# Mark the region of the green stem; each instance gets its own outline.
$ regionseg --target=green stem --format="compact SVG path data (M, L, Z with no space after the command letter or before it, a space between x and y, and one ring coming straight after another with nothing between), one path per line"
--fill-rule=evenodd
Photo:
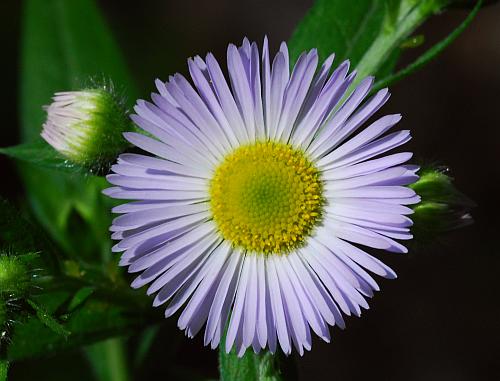
M460 35L470 24L475 17L481 7L483 0L478 0L474 7L462 23L451 33L443 40L433 46L413 62L396 73L385 78L377 82L372 90L374 92L380 89L388 86L411 74L425 65L435 58Z
M358 74L351 88L353 90L357 83L367 76L376 74L381 66L387 59L391 52L395 50L407 37L431 15L443 9L448 2L444 1L426 0L415 2L415 0L403 0L400 6L396 17L387 16L382 27L382 31L366 52L356 68Z
M234 349L230 353L226 353L224 348L219 347L219 361L220 381L282 381L289 378L284 376L279 354L272 354L266 350L256 354L250 347L242 357L238 357Z
M88 358L99 381L127 381L131 380L126 353L125 340L122 338L112 338L107 340L90 346L85 349Z

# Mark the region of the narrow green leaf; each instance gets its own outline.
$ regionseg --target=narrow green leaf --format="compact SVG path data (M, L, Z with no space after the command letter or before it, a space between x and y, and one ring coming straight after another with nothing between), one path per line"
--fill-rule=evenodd
M41 322L55 333L66 338L72 333L66 329L66 328L50 315L45 308L39 305L29 298L27 301L30 306L34 309L38 318Z
M400 47L403 49L412 49L421 46L425 41L425 36L421 34L413 36L411 36L401 43Z
M20 116L22 123L22 137L24 142L32 142L38 138L45 115L42 106L50 103L53 92L78 89L88 84L89 78L102 78L111 80L117 88L126 92L130 99L136 99L136 93L122 56L93 0L26 0L23 21L20 91ZM32 165L22 165L21 171L30 203L37 218L67 253L90 260L100 253L103 257L97 259L106 260L111 245L105 228L110 222L110 201L103 198L100 192L106 184L102 179L40 168Z
M44 141L38 138L35 140L14 146L0 148L0 153L4 154L16 159L42 167L75 173L80 173L85 174L87 171L83 168L70 162Z
M66 312L70 313L74 311L74 310L82 305L95 291L94 287L85 286L87 287L83 287L77 291L71 300L68 306L68 311Z

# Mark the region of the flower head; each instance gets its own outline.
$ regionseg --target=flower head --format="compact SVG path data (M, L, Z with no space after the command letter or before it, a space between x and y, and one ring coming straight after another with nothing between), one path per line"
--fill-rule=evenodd
M405 205L417 203L419 198L414 191L405 186L417 180L416 167L404 165L412 153L385 154L410 140L409 131L387 133L400 119L400 115L383 116L363 129L363 125L390 97L386 88L365 101L374 79L364 78L350 95L346 94L355 77L346 61L332 71L333 54L319 67L316 49L302 54L290 74L287 45L283 43L272 61L266 38L261 56L256 44L245 39L240 47L230 45L227 52L229 83L213 54L188 60L192 84L178 73L165 82L157 80L158 94L152 94L152 102L138 101L132 120L149 134L127 133L126 137L132 144L154 155L122 154L108 179L114 186L104 192L113 198L135 200L116 207L112 211L123 214L113 220L112 237L120 241L112 250L123 253L119 263L138 275L131 285L136 289L149 283L148 294L155 294L154 307L169 302L164 315L170 316L185 306L177 323L191 338L206 324L204 340L214 348L219 344L226 328L225 349L235 348L241 356L250 345L256 352L266 347L273 353L279 345L288 354L294 345L300 354L311 348L311 330L326 341L330 340L328 325L344 327L342 314L359 316L378 286L367 270L387 278L396 277L391 269L362 249L358 245L400 253L407 249L395 239L410 240L411 209Z
M122 133L128 129L130 125L127 114L122 104L111 91L106 88L88 89L89 90L56 93L53 98L53 103L46 107L47 119L43 126L41 136L52 146L64 156L76 163L97 170L108 167L127 146L127 142L122 138Z

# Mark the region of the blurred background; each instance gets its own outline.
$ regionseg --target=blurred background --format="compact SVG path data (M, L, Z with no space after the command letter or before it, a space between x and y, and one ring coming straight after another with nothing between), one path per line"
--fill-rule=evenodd
M299 379L363 380L367 378L386 380L497 380L500 375L500 308L498 304L500 259L499 247L500 213L498 198L500 192L500 3L482 9L470 27L434 62L402 82L392 86L392 97L385 109L384 113L401 112L404 117L400 127L412 130L411 148L420 159L449 165L458 188L479 204L472 213L476 224L448 235L428 249L402 256L387 254L382 259L397 271L399 278L393 281L379 280L382 291L375 296L361 319L348 318L345 332L334 328L332 344L314 341L312 352L295 359ZM313 0L276 0L236 2L228 0L198 1L194 0L126 2L99 0L99 5L125 55L138 86L145 98L153 88L155 78L165 79L174 72L187 73L186 58L211 51L224 58L227 43L240 41L245 35L260 42L266 33L275 49L281 40L287 40L296 24L312 4ZM0 130L1 147L19 143L18 97L20 40L22 1L8 0L0 2L0 17L2 92L2 126ZM216 352L203 348L201 339L189 340L171 324L161 328L139 379L177 379L172 365L185 365L193 369L193 377L217 378ZM75 351L53 357L13 364L10 380L41 380L66 380L69 374L75 380L93 380L81 352ZM426 47L444 37L463 20L468 10L455 9L433 18L418 30L426 38L424 46L406 51L398 65L409 63ZM13 161L0 156L0 195L17 203L23 201L23 189ZM134 346L134 338L129 338L129 345Z

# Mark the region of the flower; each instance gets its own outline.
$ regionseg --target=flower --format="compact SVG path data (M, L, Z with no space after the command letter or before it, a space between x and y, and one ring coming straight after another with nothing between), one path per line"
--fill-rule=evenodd
M47 114L47 119L43 126L41 136L54 148L70 160L93 170L109 169L110 164L115 161L117 155L124 151L128 145L121 134L128 129L130 125L127 114L122 103L117 98L110 87L99 88L77 91L57 92L53 98L53 103L45 107Z
M402 164L411 158L411 153L384 154L410 140L409 130L383 135L401 119L400 115L383 116L364 129L360 128L389 98L388 89L381 90L362 105L372 86L373 78L363 79L349 97L343 102L356 74L348 75L349 61L343 62L330 74L334 56L330 56L317 71L318 55L316 50L301 54L290 75L287 45L283 43L271 64L266 38L261 58L256 44L245 39L240 47L229 45L227 53L229 85L215 57L209 53L204 60L198 56L187 61L194 87L180 73L170 77L168 82L156 81L159 94L152 94L152 103L139 100L132 120L150 135L125 133L127 140L155 157L134 153L121 154L107 179L113 186L104 193L116 199L137 200L113 208L113 212L124 214L114 219L111 229L113 238L121 241L112 248L116 252L123 252L119 263L133 273L140 273L131 284L136 289L149 283L148 294L156 294L152 305L159 306L170 300L164 316L169 317L185 305L177 324L192 338L206 322L204 342L214 348L218 346L227 326L224 346L227 352L234 347L240 357L250 345L257 352L266 347L273 353L279 346L288 355L294 346L300 354L311 348L311 329L326 342L330 340L329 325L345 326L342 314L359 316L378 285L366 270L387 278L395 278L395 272L357 245L401 253L407 249L394 239L410 239L411 209L405 205L417 203L420 199L413 190L405 186L417 180L416 167Z

